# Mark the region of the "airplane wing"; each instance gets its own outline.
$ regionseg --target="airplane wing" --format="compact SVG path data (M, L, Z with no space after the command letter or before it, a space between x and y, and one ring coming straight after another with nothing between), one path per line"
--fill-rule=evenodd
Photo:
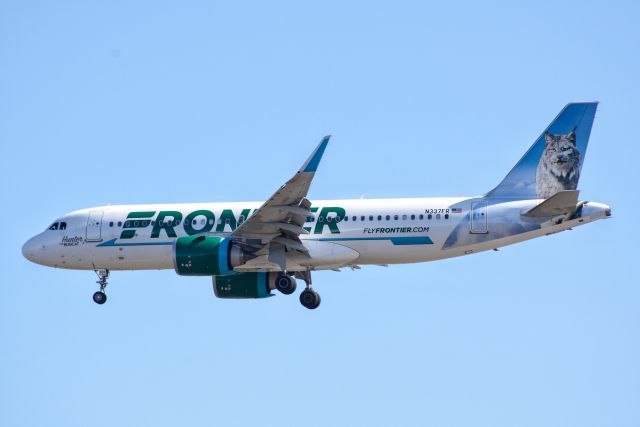
M297 251L304 254L308 252L300 240L298 235L309 233L302 227L309 216L313 216L310 211L311 203L306 197L310 186L330 138L330 136L325 136L296 174L283 185L256 211L231 234L231 238L246 250L253 253L255 257L243 265L235 268L239 271L257 271L272 270L283 271L286 267L286 251Z

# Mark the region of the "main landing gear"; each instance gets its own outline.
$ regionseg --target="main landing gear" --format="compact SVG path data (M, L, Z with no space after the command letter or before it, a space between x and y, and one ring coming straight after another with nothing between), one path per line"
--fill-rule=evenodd
M296 289L296 282L294 278L286 274L279 274L275 280L275 286L277 290L286 295L292 294Z
M312 287L311 274L308 268L305 272L296 272L296 277L297 277L305 281L306 287L300 294L300 302L305 308L310 309L315 309L320 306L321 300L320 296Z
M93 294L93 301L100 305L104 304L107 300L107 296L104 290L107 285L107 280L109 276L109 269L96 269L95 272L99 279L96 283L100 284L100 290Z
M315 309L320 305L321 299L319 294L312 289L311 284L311 275L309 270L302 272L296 272L291 274L283 273L278 274L275 280L275 288L282 293L286 295L289 295L295 292L296 288L296 278L300 279L305 281L306 287L300 294L300 301L302 305L308 309Z
M303 306L308 309L316 309L320 305L321 301L320 295L309 286L308 288L303 291L300 295L300 301Z

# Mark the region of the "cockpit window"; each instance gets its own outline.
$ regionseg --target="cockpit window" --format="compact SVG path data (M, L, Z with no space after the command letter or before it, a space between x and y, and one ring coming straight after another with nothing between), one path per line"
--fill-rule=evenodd
M59 230L66 230L67 224L66 222L60 222L59 226Z
M56 222L50 226L49 229L50 230L58 230L59 224L60 223Z

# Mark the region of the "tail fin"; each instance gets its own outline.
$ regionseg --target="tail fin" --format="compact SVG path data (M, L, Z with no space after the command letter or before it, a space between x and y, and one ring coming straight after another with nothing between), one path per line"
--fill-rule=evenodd
M568 103L499 185L486 195L490 197L502 197L524 199L547 199L560 191L576 190L598 102Z

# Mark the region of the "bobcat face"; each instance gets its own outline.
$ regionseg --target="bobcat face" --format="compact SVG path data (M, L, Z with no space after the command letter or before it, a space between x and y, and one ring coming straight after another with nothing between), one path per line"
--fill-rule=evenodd
M537 187L537 193L539 198L547 198L562 190L572 190L576 189L579 177L580 163L580 153L576 145L575 129L565 135L556 135L547 133L544 135L545 141L545 148L539 163L536 175Z
M573 131L566 135L559 135L545 134L545 139L546 145L542 160L550 171L556 176L565 178L576 172L579 162L579 153L576 146L575 132Z

